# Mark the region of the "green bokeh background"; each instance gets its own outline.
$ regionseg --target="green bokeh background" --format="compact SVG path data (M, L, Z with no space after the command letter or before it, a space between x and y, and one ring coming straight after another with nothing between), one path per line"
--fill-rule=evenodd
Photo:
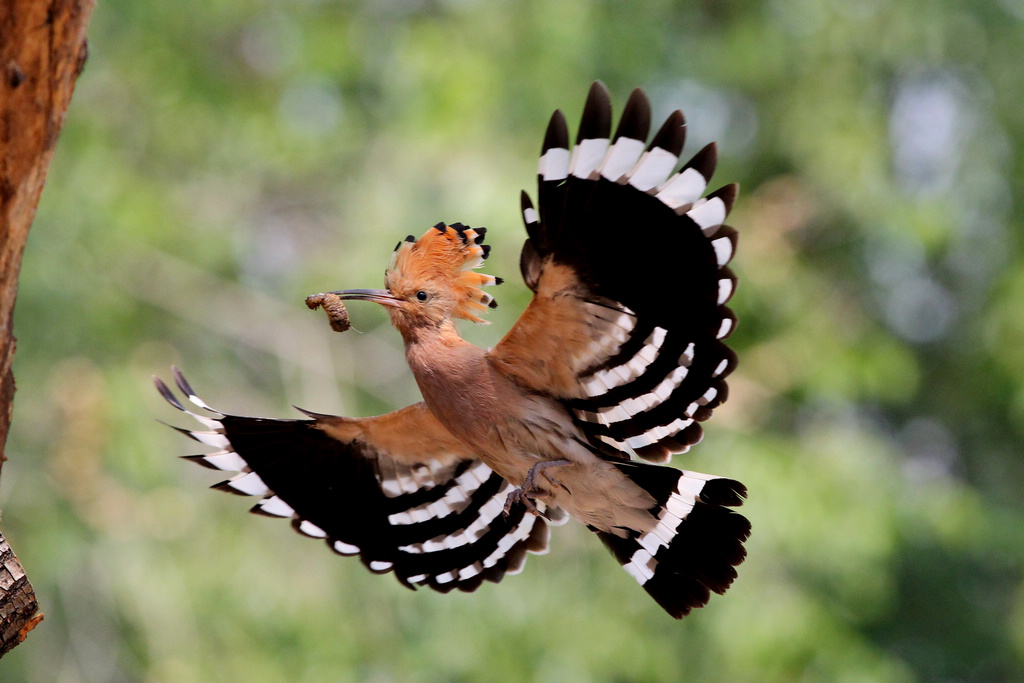
M47 619L0 663L2 681L1024 681L1024 256L1020 237L1024 198L1024 3L1020 0L803 0L602 2L237 0L99 0L90 28L90 48L26 251L16 318L18 394L2 485L3 527L35 585ZM347 415L377 414L418 399L396 335L377 306L350 306L356 329L340 336L302 305L306 294L344 287L376 287L395 241L441 220L491 228L489 272L505 277L491 326L464 329L480 345L494 344L529 300L518 274L520 187L533 191L536 156L550 111L560 106L574 124L593 78L608 83L619 111L632 87L647 88L658 120L679 106L688 114L690 155L713 138L721 144L716 186L739 180L742 195L729 222L741 232L734 346L742 360L703 443L675 464L737 478L749 486L750 554L731 592L679 623L666 617L586 530L572 524L554 530L550 555L530 558L523 574L467 595L410 591L293 533L288 524L245 514L252 502L206 490L219 477L174 458L196 451L153 417L185 424L153 391L149 377L177 363L212 405L243 414L291 416L290 404Z

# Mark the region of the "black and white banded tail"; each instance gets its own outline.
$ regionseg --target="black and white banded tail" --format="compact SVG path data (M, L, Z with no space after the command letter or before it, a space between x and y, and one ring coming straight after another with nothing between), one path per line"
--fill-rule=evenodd
M723 594L737 577L735 568L747 555L742 543L750 536L750 522L728 508L742 504L747 489L737 481L694 472L636 462L622 462L615 465L656 500L651 512L658 521L653 528L645 531L630 530L626 537L594 530L628 573L672 616L680 618L708 602L711 592Z

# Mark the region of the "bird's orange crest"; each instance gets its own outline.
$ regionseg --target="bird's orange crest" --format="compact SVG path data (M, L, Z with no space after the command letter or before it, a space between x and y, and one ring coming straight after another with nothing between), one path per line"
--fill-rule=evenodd
M426 286L454 298L452 316L484 324L488 323L476 314L497 306L493 296L482 291L481 287L500 284L502 280L494 276L476 272L472 269L479 268L490 253L490 245L482 244L486 228L471 228L458 223L450 225L438 223L417 240L411 235L397 246L386 271L387 288L393 292L401 290L417 290Z

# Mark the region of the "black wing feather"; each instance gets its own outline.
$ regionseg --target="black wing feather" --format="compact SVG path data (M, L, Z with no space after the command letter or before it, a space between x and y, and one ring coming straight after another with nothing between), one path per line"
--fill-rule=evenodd
M338 440L319 427L321 421L332 417L302 411L317 418L306 420L265 419L230 415L209 409L175 370L176 383L189 400L212 412L212 417L190 412L160 379L155 381L161 394L170 404L202 421L212 431L202 432L175 428L200 442L223 448L218 453L187 457L205 467L240 471L239 475L213 486L228 493L263 496L251 511L264 515L291 518L294 528L305 535L322 539L339 555L357 555L373 573L394 572L399 581L411 588L423 585L444 592L454 589L472 591L485 580L498 582L505 574L521 570L527 552L545 552L547 545L547 520L528 514L521 502L513 505L508 515L501 514L510 485L476 458L461 458L443 467L428 462L408 464L396 461L370 443Z
M579 377L583 395L567 401L582 428L595 444L659 461L701 440L700 424L727 396L726 376L735 368L736 356L723 342L735 328L735 317L725 304L734 293L736 278L727 265L736 249L736 231L722 224L736 198L737 185L728 185L702 198L718 157L715 143L707 145L676 173L672 173L686 136L683 113L673 111L634 165L630 153L637 145L624 138L647 138L651 108L641 89L632 93L608 154L594 167L580 161L582 148L600 149L610 130L611 107L605 86L596 83L588 96L571 162L564 166L554 166L550 152L568 141L562 116L555 114L546 136L539 180L540 202L532 223L527 217L528 198L523 203L529 238L522 257L524 277L535 292L546 262L570 266L586 289L586 301L616 308L630 317L632 330L616 350L594 357Z

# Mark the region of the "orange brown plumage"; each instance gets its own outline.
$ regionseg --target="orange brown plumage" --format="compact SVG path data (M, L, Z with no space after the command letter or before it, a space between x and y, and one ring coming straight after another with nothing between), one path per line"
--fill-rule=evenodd
M574 145L561 112L552 115L538 161L538 206L524 192L520 208L528 235L519 264L534 298L516 324L493 349L484 350L460 338L454 319L484 322L480 314L497 304L483 288L502 281L476 270L489 255L484 229L441 223L398 244L386 272L384 289L341 290L309 297L310 308L323 305L335 330L348 324L343 301L360 300L382 304L405 342L406 358L424 401L378 418L350 418L307 412L305 420L271 420L236 416L210 409L175 370L177 389L206 412L193 413L158 379L157 388L170 403L204 423L209 430L182 431L219 451L192 458L203 465L239 473L216 488L261 498L253 511L289 518L300 533L325 540L336 553L359 556L372 572L393 572L405 586L468 590L522 569L526 554L546 551L550 526L572 517L595 533L632 577L672 616L680 618L730 586L744 557L750 523L731 509L741 504L747 489L735 480L657 465L701 441L702 424L725 399L736 356L725 343L736 324L728 305L737 281L728 265L736 249L737 233L723 223L737 197L735 184L704 195L718 154L711 143L676 171L685 136L682 113L673 112L649 142L650 104L641 90L633 91L613 135L610 96L599 81L591 88Z

